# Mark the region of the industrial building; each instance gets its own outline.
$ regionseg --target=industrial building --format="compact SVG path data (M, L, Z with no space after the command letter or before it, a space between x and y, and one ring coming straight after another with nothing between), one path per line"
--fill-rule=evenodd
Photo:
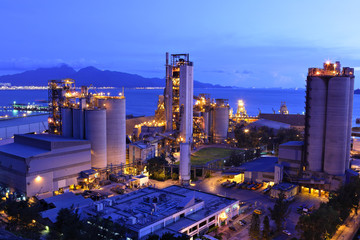
M324 172L328 174L340 176L345 174L345 170L349 168L350 143L351 133L354 84L354 69L346 67L340 70L340 62L332 63L326 62L323 69L314 68L310 68L307 79L305 129L306 171Z
M190 158L193 130L193 64L189 59L189 54L171 54L171 63L169 63L169 54L166 52L166 86L164 92L164 101L166 125L166 130L178 132L178 140L180 147L180 180L182 184L187 185L190 181Z
M91 206L81 208L80 212L83 217L95 216L101 213L104 218L111 217L112 220L123 224L134 233L133 239L145 239L149 234L154 233L160 235L165 232L185 234L191 236L204 233L210 228L228 223L231 218L239 214L240 207L238 200L173 185L164 189L148 188L143 189L124 195L115 196L95 203Z
M75 89L74 79L66 79L59 81L53 80L49 82L49 103L50 107L49 130L50 134L59 134L69 138L90 140L91 146L91 168L103 169L109 166L118 166L126 164L126 129L125 98L123 93L119 96L111 96L103 94L95 94L89 93L87 87L82 87L80 92Z
M341 70L340 62L333 63L327 62L323 64L323 69L315 68L309 68L307 80L306 97L305 130L305 138L304 142L291 142L281 145L279 149L279 163L282 167L283 173L286 180L300 184L311 192L313 188L320 193L338 189L354 172L349 170L350 166L351 134L354 85L354 69L345 67Z
M52 196L53 192L63 188L67 188L72 185L76 185L78 176L80 172L91 168L91 148L90 141L71 138L67 138L62 136L43 134L26 134L24 135L15 135L14 139L14 143L0 146L0 182L8 187L11 192L17 192L29 197L41 195L46 193Z

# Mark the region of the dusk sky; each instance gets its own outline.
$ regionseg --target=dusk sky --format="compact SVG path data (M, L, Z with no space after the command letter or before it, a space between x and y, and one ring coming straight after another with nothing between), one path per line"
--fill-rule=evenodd
M208 1L165 1L121 1L117 0L97 1L82 0L70 1L26 1L2 0L0 4L0 75L15 73L42 67L50 67L65 63L77 69L91 65L103 70L112 70L138 74L147 77L164 77L165 52L176 53L189 53L194 65L194 79L202 82L243 87L304 87L308 67L321 67L325 60L340 60L343 66L356 67L355 75L360 77L360 13L360 1L316 1L312 0L292 1L287 0L277 1ZM360 81L355 80L355 87L360 87Z

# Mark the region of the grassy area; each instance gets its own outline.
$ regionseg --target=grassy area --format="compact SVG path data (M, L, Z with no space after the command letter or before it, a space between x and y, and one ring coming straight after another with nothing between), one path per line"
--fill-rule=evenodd
M210 161L217 159L229 157L231 153L233 150L232 149L218 148L211 147L209 148L204 148L192 154L191 155L191 164L198 165L204 164Z

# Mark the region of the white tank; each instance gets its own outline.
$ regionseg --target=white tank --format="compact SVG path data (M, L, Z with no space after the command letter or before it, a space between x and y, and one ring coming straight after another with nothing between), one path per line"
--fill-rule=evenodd
M324 171L329 174L334 175L341 175L345 174L345 166L348 147L348 139L347 141L348 133L349 102L350 88L350 77L334 77L329 80L328 87L328 93L326 129L324 164Z
M326 87L326 82L323 78L309 76L307 82L307 89L309 89L307 95L307 103L308 108L306 111L306 116L308 119L308 131L309 137L307 140L307 150L308 170L313 171L322 171L322 163L324 143L324 139L325 129L324 130L326 115L326 100L327 96Z
M180 143L180 164L179 173L180 183L183 185L189 185L190 181L191 164L190 159L190 143L186 142L188 143Z
M213 119L213 141L216 142L223 142L227 137L229 122L229 106L216 106L214 110Z
M346 154L346 158L345 169L349 169L350 167L350 159L351 141L352 124L353 106L354 88L354 79L352 76L350 79L350 91L349 98L348 123L347 146Z
M126 106L126 102L125 98L121 98L115 97L117 98L107 98L104 102L106 110L107 144L107 165L113 165L126 164Z
M62 127L62 135L66 137L72 137L73 135L73 118L72 109L70 108L63 108L61 109Z
M91 167L96 168L105 168L107 165L107 152L106 129L106 113L105 109L96 109L94 110L85 110L85 139L89 140L91 144Z
M84 126L84 110L80 109L74 109L72 110L73 114L73 119L72 124L73 122L73 129L72 127L73 133L73 137L79 139L84 139L84 131L85 133Z

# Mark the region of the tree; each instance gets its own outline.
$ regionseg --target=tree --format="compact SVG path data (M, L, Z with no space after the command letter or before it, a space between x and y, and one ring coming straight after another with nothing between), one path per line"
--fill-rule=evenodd
M48 236L48 239L60 239L64 240L81 239L82 237L81 232L84 228L84 224L80 219L80 217L77 211L72 209L64 208L58 212L58 216L56 217L56 221L54 225L50 230L50 232Z
M290 212L289 205L290 204L286 201L285 200L285 196L282 192L281 194L280 192L279 197L276 201L273 208L269 208L271 219L275 222L277 230L277 231L281 231L283 223Z
M3 206L4 211L9 217L8 223L6 228L10 231L14 232L18 235L28 238L35 239L40 239L40 231L44 229L37 222L41 219L40 214L40 204L29 204L28 200L16 202L15 200L7 199Z
M268 240L272 239L270 237L270 226L269 217L267 216L266 215L263 221L263 225L262 238L264 240Z
M307 215L302 215L299 220L296 226L296 230L301 234L301 239L317 240L318 239L330 239L332 235L336 232L337 227L340 222L339 213L330 206L326 204L322 204L319 209L315 210L311 214Z
M235 150L233 150L230 155L229 159L226 161L224 165L227 166L236 166L236 167L241 165L244 161L244 155L243 151Z
M253 213L252 216L251 223L249 231L249 235L251 239L259 240L260 238L260 219L258 214Z

